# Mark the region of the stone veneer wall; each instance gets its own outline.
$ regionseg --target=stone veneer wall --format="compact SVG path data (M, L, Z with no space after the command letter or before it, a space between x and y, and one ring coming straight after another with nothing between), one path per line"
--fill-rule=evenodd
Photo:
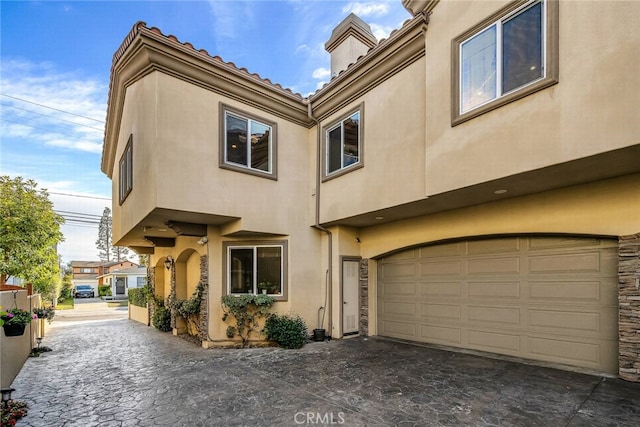
M619 269L618 273L619 281L619 375L622 379L635 382L640 382L640 275L640 233L632 235L619 237Z
M368 300L369 295L368 290L368 259L362 259L360 262L359 283L360 293L359 291L360 305L360 328L359 332L361 336L367 336L368 334L369 319Z
M208 276L208 257L205 255L200 258L200 283L204 285L200 305L199 328L201 341L205 342L208 338L208 291L209 287Z
M149 288L153 289L154 295L156 295L156 291L155 286L156 288L155 275L155 268L148 265L147 270L147 283L153 285ZM155 299L148 299L148 312L150 324L156 309Z

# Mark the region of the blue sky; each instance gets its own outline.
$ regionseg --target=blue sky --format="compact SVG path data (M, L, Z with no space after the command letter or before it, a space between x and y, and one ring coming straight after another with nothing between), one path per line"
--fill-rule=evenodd
M410 17L399 0L351 2L334 0L312 1L299 0L259 1L227 0L193 1L12 1L0 0L0 174L33 179L49 191L55 209L82 221L69 221L63 228L66 240L58 249L64 261L97 259L97 225L92 223L111 202L111 182L100 170L101 151L112 55L137 21L145 21L149 27L157 27L166 35L173 34L180 40L224 59L305 96L314 91L329 79L330 56L323 48L334 27L352 11L368 23L378 39L385 38Z

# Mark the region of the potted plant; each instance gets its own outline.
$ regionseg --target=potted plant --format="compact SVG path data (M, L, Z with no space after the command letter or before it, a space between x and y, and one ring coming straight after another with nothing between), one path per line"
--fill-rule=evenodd
M18 336L23 335L27 324L29 324L34 318L37 319L37 315L32 315L30 312L16 307L15 308L0 312L0 321L4 330L5 336Z
M55 315L55 311L54 307L37 307L33 309L33 313L37 316L37 318L42 320L47 319L49 323L51 323Z

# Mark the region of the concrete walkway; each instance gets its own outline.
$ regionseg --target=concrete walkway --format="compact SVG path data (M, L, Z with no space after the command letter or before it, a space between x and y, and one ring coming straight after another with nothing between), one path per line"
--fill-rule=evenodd
M310 343L300 350L269 348L236 350L204 349L176 337L128 320L116 319L108 321L69 323L55 326L42 344L55 349L37 358L30 358L14 383L14 398L28 401L29 414L17 426L285 426L308 425L384 426L640 426L640 385L616 380L391 342L372 338Z

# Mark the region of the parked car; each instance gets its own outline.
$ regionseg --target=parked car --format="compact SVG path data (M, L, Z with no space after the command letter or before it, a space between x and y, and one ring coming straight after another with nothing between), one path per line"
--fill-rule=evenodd
M74 293L74 297L77 298L83 298L85 297L90 298L94 298L95 296L95 292L93 288L89 285L78 285L75 290Z

